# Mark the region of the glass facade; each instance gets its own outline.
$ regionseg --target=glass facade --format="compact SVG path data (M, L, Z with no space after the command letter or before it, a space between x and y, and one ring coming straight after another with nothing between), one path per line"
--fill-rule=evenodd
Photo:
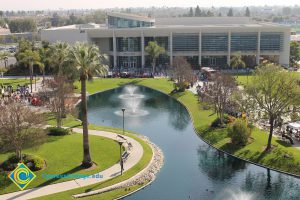
M109 28L128 28L145 27L149 27L154 26L154 24L153 22L149 22L136 20L127 19L118 17L110 16L108 16L108 24Z
M160 55L156 60L156 65L161 66L168 66L170 62L170 57L168 55L164 54L162 55ZM145 58L145 66L148 67L152 65L152 59L151 61L150 56L146 55Z
M281 33L272 33L265 32L261 33L261 38L260 49L261 51L268 50L275 51L273 50L280 51L282 49L283 43L283 34Z
M228 34L226 33L204 33L206 34L202 34L202 40L201 38L202 44L202 51L227 51L228 49Z
M117 47L117 51L120 52L137 52L141 51L141 38L139 37L130 37L126 38L118 37L116 39Z
M202 56L201 62L201 66L204 67L215 67L226 68L227 64L227 56Z
M117 66L121 68L122 69L129 69L140 68L141 66L141 56L118 56L117 59Z
M231 51L256 51L257 49L257 43L258 34L256 33L232 33L231 36Z
M199 34L190 33L192 34L186 33L174 33L173 36L173 50L174 52L181 51L198 51L199 49Z

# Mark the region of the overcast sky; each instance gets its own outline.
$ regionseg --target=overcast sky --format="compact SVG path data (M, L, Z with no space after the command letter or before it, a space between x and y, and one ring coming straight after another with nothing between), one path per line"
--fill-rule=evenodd
M91 8L95 9L100 8L128 7L148 7L155 6L159 7L161 6L176 7L174 6L183 7L189 7L197 5L201 7L209 7L213 6L217 7L222 6L247 6L254 5L258 6L269 5L281 5L286 6L300 4L300 0L246 0L248 1L242 0L0 0L0 10L31 10L52 9L74 9Z

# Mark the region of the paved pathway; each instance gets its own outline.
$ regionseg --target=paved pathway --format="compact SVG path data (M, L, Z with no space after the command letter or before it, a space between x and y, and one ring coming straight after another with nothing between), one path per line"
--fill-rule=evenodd
M16 192L3 195L0 195L0 200L21 200L39 197L52 194L69 190L86 186L101 182L115 177L120 175L120 167L119 162L111 167L103 171L96 174L95 175L99 174L103 176L103 179L95 178L81 179L77 179L60 183L50 185L38 188L35 188ZM132 143L132 147L130 151L130 155L124 165L124 171L127 171L139 162L143 155L143 148L140 143L130 137L124 136L128 142ZM94 135L100 136L116 140L118 135L115 133L107 132L103 131L89 130L89 134ZM80 133L82 133L82 129L74 128L73 131Z

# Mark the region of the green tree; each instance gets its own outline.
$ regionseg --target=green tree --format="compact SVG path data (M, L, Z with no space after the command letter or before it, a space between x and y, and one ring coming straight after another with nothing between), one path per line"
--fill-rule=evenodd
M228 134L231 139L232 143L238 145L246 145L251 134L251 130L248 125L247 121L243 119L236 119L234 123L228 127Z
M196 17L200 17L201 15L201 10L197 4L197 6L195 10L195 15Z
M259 111L265 113L269 120L269 124L270 124L268 141L266 151L271 150L271 145L274 127L275 127L275 121L278 120L285 115L287 115L299 108L300 102L300 88L297 82L297 78L289 73L285 71L279 66L275 65L271 63L262 66L256 69L254 75L249 84L245 88L246 93L250 99L255 101L251 110ZM295 109L288 109L292 107Z
M87 110L86 89L86 81L92 79L94 75L98 75L102 76L106 74L108 69L107 67L101 63L101 59L99 49L95 45L91 45L84 43L76 43L72 49L70 53L70 59L73 60L74 66L77 71L79 75L79 79L81 83L81 98L82 114L83 136L83 152L84 152L82 164L83 167L89 167L93 165L92 160L90 154L89 146L88 129Z
M290 46L290 65L293 67L299 67L298 61L299 62L300 60L300 45L299 43L295 41L291 41Z
M193 8L191 7L188 14L189 17L193 17L194 15Z
M165 49L162 47L158 45L156 41L150 41L146 47L145 50L148 54L150 57L152 61L152 73L154 76L155 70L156 60L159 56L160 55L165 53Z
M233 10L234 9L230 8L227 14L228 17L233 17L234 16L233 11Z
M242 59L241 53L239 52L234 55L233 56L230 61L230 64L232 68L237 70L237 78L238 76L238 72L239 68L245 68L246 66L245 62Z
M37 26L36 21L30 18L27 18L23 19L17 19L9 20L8 24L11 32L14 33L30 32L34 32L37 31Z
M62 75L63 73L63 69L64 65L68 62L69 58L70 46L65 42L56 42L55 44L51 45L50 50L49 50L51 55L50 62L54 67L56 70L58 75Z
M46 46L42 46L42 47L38 49L40 58L40 63L39 67L41 72L42 72L43 76L43 85L45 80L45 76L46 66L51 62L50 55L50 48Z
M245 16L248 17L252 16L251 15L249 8L247 7L245 12Z
M28 67L30 76L30 83L31 91L32 93L32 89L33 73L33 66L36 65L40 66L41 64L41 59L38 51L28 50L26 50L26 51L19 54L18 59L19 57L18 62L22 63L26 66Z

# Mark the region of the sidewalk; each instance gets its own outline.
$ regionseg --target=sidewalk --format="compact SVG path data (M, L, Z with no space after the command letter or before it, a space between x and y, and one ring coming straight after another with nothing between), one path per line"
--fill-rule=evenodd
M96 179L91 178L85 179L77 179L60 183L50 185L38 188L36 188L0 195L0 199L11 200L21 200L35 198L43 196L57 193L86 186L108 180L120 175L120 167L119 162L111 167L105 170L93 175L102 175L103 177L102 179L94 178ZM132 144L132 147L130 151L130 155L127 160L124 164L124 172L131 168L139 162L143 155L143 148L140 143L133 139L127 136L123 136L126 140ZM109 132L92 130L89 130L89 134L92 135L100 136L115 140L116 140L118 134ZM82 129L75 128L72 130L78 133L82 133Z

